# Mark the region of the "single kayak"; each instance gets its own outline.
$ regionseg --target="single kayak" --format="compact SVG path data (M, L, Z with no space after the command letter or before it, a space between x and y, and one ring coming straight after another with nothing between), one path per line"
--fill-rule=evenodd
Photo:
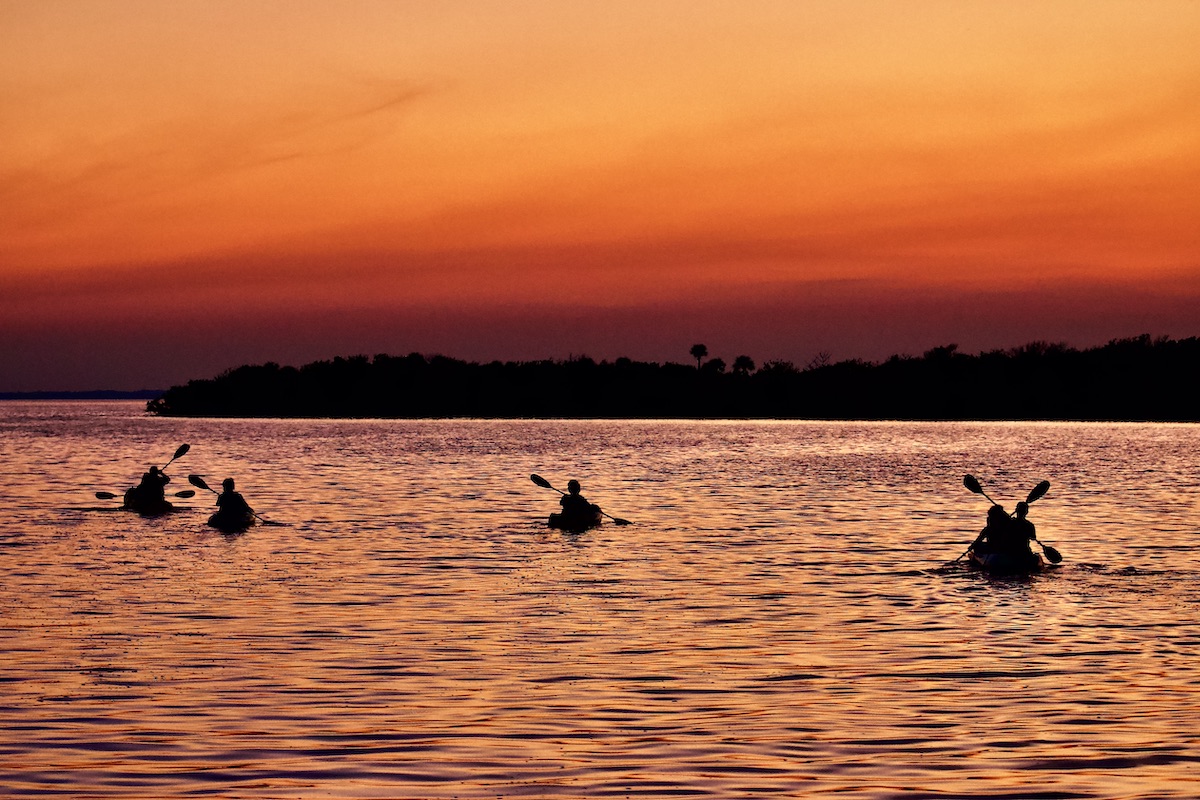
M993 574L1008 575L1030 574L1042 571L1047 565L1040 554L1031 551L1021 552L979 552L973 548L967 552L969 563L973 566Z
M553 513L549 515L548 526L552 528L574 532L581 532L601 525L603 521L603 513L597 509L585 514L570 514Z
M208 520L208 525L227 533L236 533L243 532L255 524L255 517L252 513L216 511Z
M148 517L164 515L176 510L175 506L165 499L151 498L146 498L135 487L128 490L123 497L123 508Z

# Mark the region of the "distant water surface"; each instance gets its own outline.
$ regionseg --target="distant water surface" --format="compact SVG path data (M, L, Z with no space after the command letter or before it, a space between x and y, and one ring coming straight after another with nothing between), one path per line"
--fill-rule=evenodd
M96 798L524 797L1193 798L1200 796L1200 508L1200 425L595 421L387 421L158 419L129 402L0 402L0 471L7 500L0 519L0 796ZM1009 508L1042 478L1053 484L1031 513L1041 536L1066 556L1061 567L1032 579L991 579L949 563L980 529L988 502L961 487L966 471ZM282 523L227 537L204 526L213 496L200 492L181 513L148 521L93 498L97 490L120 492L185 441L193 450L169 470L177 490L197 471L214 486L229 475L263 516ZM558 496L529 482L534 471L561 487L578 477L588 498L636 524L565 536L543 526Z

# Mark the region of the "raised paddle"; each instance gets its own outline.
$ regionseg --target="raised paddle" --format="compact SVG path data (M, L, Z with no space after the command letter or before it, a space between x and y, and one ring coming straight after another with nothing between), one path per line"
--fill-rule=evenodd
M982 495L995 505L995 501L990 498L984 491L978 480L972 474L965 474L963 480L964 486L973 493ZM1050 488L1050 482L1045 480L1035 486L1033 490L1029 493L1025 502L1031 504L1045 495Z
M977 479L972 474L965 474L963 480L964 486L973 493L982 495L996 506L996 502L988 496ZM1050 481L1043 480L1032 489L1025 502L1029 504L1034 502L1044 496L1050 489ZM1048 560L1056 564L1062 562L1062 556L1056 549L1043 543L1039 540L1034 539L1042 548ZM964 552L951 563L959 561L975 545L975 541Z
M190 444L185 443L179 446L171 458L159 471L161 474L172 463L186 454L190 449ZM115 499L117 495L106 492L97 492L95 496L99 499ZM180 494L178 493L174 496L183 498L194 496L194 491L189 494Z
M167 467L176 460L180 458L190 450L190 444L183 444L177 449L172 457L159 471L164 472Z
M201 476L194 474L188 474L188 482L199 488L207 490L219 496L221 494L210 487ZM274 525L283 523L273 523L265 519L252 509L247 508L252 515L265 525Z
M558 492L565 496L567 493L551 485L547 480L536 474L532 474L530 477L535 484L543 488L551 489ZM633 524L628 520L614 517L601 509L601 513L612 520L616 525L621 526Z
M982 495L995 505L991 498L987 496L978 480L972 474L965 474L963 480L964 486L973 493ZM966 550L950 563L955 563L961 560L979 541L981 537L977 537Z
M1044 496L1050 490L1050 483L1048 480L1044 480L1032 489L1025 502L1030 504Z
M964 486L973 493L981 495L990 501L993 505L997 505L984 491L978 480L972 474L965 474L963 480Z
M213 489L206 483L202 477L196 474L189 474L187 480L193 485L219 495L217 491Z

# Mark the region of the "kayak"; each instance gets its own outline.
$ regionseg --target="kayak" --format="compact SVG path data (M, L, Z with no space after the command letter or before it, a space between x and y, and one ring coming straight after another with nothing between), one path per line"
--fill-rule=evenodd
M1042 571L1046 565L1041 555L1032 551L1007 553L985 552L978 552L973 548L967 552L970 565L992 574L1011 575L1031 574Z
M597 509L589 513L572 515L557 513L549 514L548 526L552 528L574 532L581 532L601 525L603 521L603 513Z
M176 510L175 506L168 501L155 498L146 499L134 487L128 490L123 497L123 508L148 517L164 515Z
M168 501L146 503L139 501L132 504L126 503L123 507L124 510L133 511L144 517L154 517L169 514L177 510L175 506Z
M249 513L230 513L222 511L218 511L208 518L208 525L227 533L238 533L243 532L255 524L255 517Z

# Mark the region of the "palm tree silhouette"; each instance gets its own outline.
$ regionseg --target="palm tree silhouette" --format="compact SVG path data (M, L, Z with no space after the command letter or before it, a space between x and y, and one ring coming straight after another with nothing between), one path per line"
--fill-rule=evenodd
M755 363L752 358L746 355L740 355L736 357L732 368L735 373L743 374L747 374L754 371L756 367Z

